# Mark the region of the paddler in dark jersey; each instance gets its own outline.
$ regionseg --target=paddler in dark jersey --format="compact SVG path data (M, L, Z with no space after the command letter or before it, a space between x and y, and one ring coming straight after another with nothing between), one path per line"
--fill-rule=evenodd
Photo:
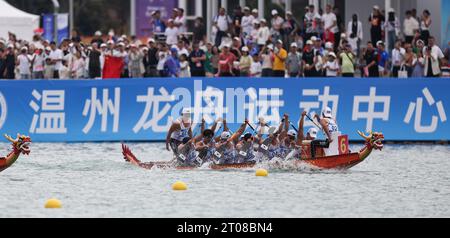
M191 115L192 113L190 109L183 109L182 113L182 117L181 117L174 121L168 132L166 139L166 148L169 152L171 148L175 155L179 154L178 153L178 146L182 143L184 138L188 137L192 138L193 136L192 128Z
M203 162L209 162L214 159L215 145L214 135L218 124L223 119L219 119L215 121L215 123L211 129L205 129L205 120L202 121L201 130L202 130L202 134L197 142L196 142L195 146L196 152L197 150L199 154L199 158L203 160Z
M186 137L185 139L184 137L182 144L179 145L178 148L177 162L182 166L200 166L204 163L202 159L198 157L198 151L197 153L195 146L195 142L201 137L195 138Z
M238 159L237 163L252 163L256 162L255 150L254 149L255 141L259 142L259 138L255 138L252 134L253 133L246 133L245 135L241 136L241 139L236 146L237 153Z

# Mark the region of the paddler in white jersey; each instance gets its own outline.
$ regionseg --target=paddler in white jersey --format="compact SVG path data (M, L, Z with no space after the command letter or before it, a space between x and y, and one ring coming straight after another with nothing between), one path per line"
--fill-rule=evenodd
M191 115L192 113L190 109L183 109L182 114L182 116L173 122L171 127L170 128L166 138L166 148L169 152L171 148L175 155L179 154L178 153L178 146L183 143L184 138L188 137L192 138L193 137Z
M317 114L316 117L319 121L323 131L327 137L329 144L330 142L329 148L325 148L325 152L326 156L331 156L338 155L339 153L339 145L338 138L341 134L337 123L335 119L333 118L332 111L328 106L322 113L322 118L320 118Z

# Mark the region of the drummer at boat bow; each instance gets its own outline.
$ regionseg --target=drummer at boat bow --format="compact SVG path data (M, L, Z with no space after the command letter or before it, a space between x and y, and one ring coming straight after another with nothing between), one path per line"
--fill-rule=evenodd
M172 126L170 128L166 138L166 148L169 152L171 148L175 154L178 154L178 147L183 141L186 137L192 138L193 137L192 128L192 124L191 117L192 113L190 109L183 109L182 114L182 116L173 122Z

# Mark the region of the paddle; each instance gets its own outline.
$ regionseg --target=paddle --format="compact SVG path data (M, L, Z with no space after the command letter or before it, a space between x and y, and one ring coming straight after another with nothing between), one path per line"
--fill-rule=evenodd
M320 126L312 119L311 118L309 115L306 115L307 118L320 130L322 130L322 127Z

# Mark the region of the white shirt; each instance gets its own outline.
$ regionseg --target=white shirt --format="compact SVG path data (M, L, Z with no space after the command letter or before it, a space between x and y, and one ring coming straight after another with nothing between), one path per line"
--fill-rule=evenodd
M352 38L348 37L347 40L350 46L351 46L352 51L356 56L357 52L358 46L357 44L358 42L358 38Z
M179 31L177 27L172 27L174 28L166 28L165 34L167 38L166 41L167 44L169 45L173 45L177 44L178 40L178 35Z
M404 48L396 49L395 47L392 51L392 62L394 66L401 66L402 62L403 64L405 54L406 52Z
M50 52L49 57L52 60L60 60L60 61L56 62L55 67L55 71L59 70L62 66L62 62L61 61L63 59L64 55L63 51L59 49L57 49L55 50Z
M43 54L39 55L38 54L34 54L33 56L34 60L33 65L33 72L43 72L44 70L44 68L45 58Z
M445 57L441 49L436 45L434 45L431 49L431 58L432 66L431 64L432 70L434 75L437 75L441 73L441 71L439 65L439 59L443 59ZM425 77L428 72L429 62L428 56L427 58L426 53L428 47L424 47L423 52L424 57L425 55L425 67L424 69Z
M215 17L214 22L218 24L217 25L220 31L227 31L229 26L232 22L231 18L227 15L222 15L224 16L219 15Z
M338 73L337 69L338 70L340 68L338 63L336 59L335 61L331 62L328 61L325 65L325 69L327 67L331 68L329 69L327 68L326 72L326 76L331 77L336 77ZM336 71L329 70L332 69Z
M419 29L420 28L419 23L415 18L411 17L409 19L405 19L404 22L404 34L407 36L414 36L414 31Z
M263 63L262 66L262 68L267 69L272 69L273 67L272 54L270 53L268 54L263 54L261 55Z
M250 74L254 77L261 77L262 70L262 66L260 62L256 62L252 61L250 69Z
M19 63L18 68L21 75L29 75L30 73L30 65L31 67L30 59L28 55L20 54L17 58L17 59Z
M258 31L257 44L260 45L266 45L267 42L271 34L269 29L266 25L266 27L260 27Z
M185 62L180 62L180 78L190 78L191 76L190 70L189 63L188 61L183 61Z
M363 29L361 21L358 21L357 24L357 32L356 36L361 40L363 40ZM348 24L347 31L347 35L349 39L352 33L353 21L350 21Z
M322 17L322 21L324 22L324 26L325 30L332 26L335 22L337 23L337 19L335 14L331 12L329 14L325 13ZM337 33L338 32L338 28L336 23L336 25L329 30L333 33Z
M176 48L178 53L178 57L179 57L183 54L185 54L188 58L190 54L189 51L185 48L179 49L179 48L178 46L174 46L174 48Z
M274 18L273 17L271 21L272 27L275 31L276 28L278 30L279 28L280 30L284 22L284 19L282 17L278 16L279 17Z
M245 34L250 35L253 29L253 22L255 19L253 15L248 15L250 16L244 16L242 17L242 21L241 26L242 24L243 31Z
M179 16L175 18L174 23L178 25L181 24L178 28L179 29L179 33L185 33L187 32L186 27L186 20L185 16Z

